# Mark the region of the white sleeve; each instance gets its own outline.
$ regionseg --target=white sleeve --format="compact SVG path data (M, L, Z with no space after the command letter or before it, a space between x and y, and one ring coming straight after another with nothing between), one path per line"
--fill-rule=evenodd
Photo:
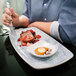
M29 18L27 16L23 15L22 16L21 14L20 19L23 18L25 18L29 20Z
M50 35L56 39L62 42L63 42L60 37L58 29L59 28L59 24L58 21L53 21L55 22L52 22L50 29Z

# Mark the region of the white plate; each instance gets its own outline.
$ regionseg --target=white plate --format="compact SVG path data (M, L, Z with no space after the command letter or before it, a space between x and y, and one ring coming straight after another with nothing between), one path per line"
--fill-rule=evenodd
M72 58L73 57L73 53L66 48L54 39L50 36L38 29L34 27L30 27L32 28L25 28L14 30L16 31L16 35L12 36L14 35L10 32L9 33L10 40L13 46L20 57L28 64L35 69L42 69L51 68L57 66L66 62ZM58 48L56 53L53 55L45 58L41 58L39 57L33 56L29 53L27 51L27 47L26 46L22 47L17 46L20 45L20 42L17 42L18 37L19 38L21 31L25 31L31 29L35 31L37 35L40 34L38 35L42 35L41 36L40 40L43 40L47 42L47 43L51 43L51 45L53 45L58 44ZM31 47L34 45L30 46Z
M56 52L58 49L58 45L56 45L58 44L54 45L43 40L41 40L36 43L28 47L27 46L27 51L33 55L39 57L43 58L51 56L56 53ZM46 47L51 49L52 50L50 54L46 55L37 55L34 50L39 47Z

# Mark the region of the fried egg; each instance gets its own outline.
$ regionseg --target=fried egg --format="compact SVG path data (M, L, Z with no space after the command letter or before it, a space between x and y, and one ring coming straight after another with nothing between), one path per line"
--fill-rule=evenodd
M35 49L35 53L38 55L43 55L47 52L49 48L45 47L39 47Z

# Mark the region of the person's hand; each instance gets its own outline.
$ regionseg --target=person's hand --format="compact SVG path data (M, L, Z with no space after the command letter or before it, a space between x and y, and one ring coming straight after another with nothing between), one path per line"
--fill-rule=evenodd
M8 9L9 8L5 8L4 12L5 10L5 14L3 14L2 19L2 23L5 25L9 26L10 24L11 19L10 16L12 17L12 22L14 26L19 26L19 18L18 14L14 12L12 8Z
M35 22L34 22L28 25L28 27L35 27L47 33L48 34L50 34L50 27L52 22L45 22L37 21Z

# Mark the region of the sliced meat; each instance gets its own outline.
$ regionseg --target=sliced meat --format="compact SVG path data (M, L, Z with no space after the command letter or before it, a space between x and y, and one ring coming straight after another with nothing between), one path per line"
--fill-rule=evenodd
M29 30L26 31L21 33L20 36L20 40L23 44L24 41L25 43L30 42L34 42L36 38L36 35L34 31L33 33Z

